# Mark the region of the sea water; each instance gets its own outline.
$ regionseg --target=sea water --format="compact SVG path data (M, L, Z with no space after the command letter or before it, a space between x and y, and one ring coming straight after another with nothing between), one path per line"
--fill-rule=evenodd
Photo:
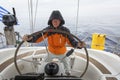
M76 22L75 19L70 19L72 18L66 19L65 20L66 22L64 26L65 26L70 29L71 33L74 34L82 40L86 42L84 43L87 43L87 47L90 47L92 38L92 34L94 33L105 34L106 36L105 46L105 50L109 51L120 52L120 18L118 17L111 16L113 17L107 16L108 17L101 16L103 17L94 17L80 18L77 25L76 26ZM32 28L31 28L29 23L27 22L29 21L23 21L22 24L19 20L19 25L16 25L14 26L15 32L20 32L18 33L22 36L26 34L32 34L30 33L35 32L41 30L46 27L48 26L47 23L48 19L44 19L42 20L41 20L33 27L33 30L31 30ZM4 29L5 25L1 22L0 23L0 32L4 34ZM36 44L39 45L44 45L44 43L39 43L41 44Z

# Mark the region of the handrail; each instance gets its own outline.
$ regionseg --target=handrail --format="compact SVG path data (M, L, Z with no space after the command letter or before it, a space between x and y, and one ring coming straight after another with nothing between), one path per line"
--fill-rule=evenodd
M5 43L3 39L4 35L4 34L0 32L0 46L3 47L4 47L4 43Z
M109 44L107 44L107 47L105 44L105 50L109 50L110 49L109 53L110 52L111 52L120 56L120 36L112 35L106 34L106 38L110 39L109 38L111 37L116 39L117 40L116 43L118 45L112 45L112 46ZM86 45L90 46L92 44L90 42L88 43L85 41L91 41L88 39L91 38L92 34L93 33L90 33L86 32L87 35L81 40L86 42ZM8 45L5 45L5 40L4 39L5 35L1 33L0 34L0 48L6 47ZM82 32L81 32L76 35L78 36L82 35ZM98 33L101 34L103 33ZM21 36L20 37L21 39Z

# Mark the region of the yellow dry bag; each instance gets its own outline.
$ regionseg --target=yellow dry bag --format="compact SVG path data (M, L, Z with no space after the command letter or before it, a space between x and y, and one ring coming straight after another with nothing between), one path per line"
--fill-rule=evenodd
M95 33L92 35L92 41L91 48L94 49L100 50L104 50L105 43L105 39L106 35L105 34L101 34Z

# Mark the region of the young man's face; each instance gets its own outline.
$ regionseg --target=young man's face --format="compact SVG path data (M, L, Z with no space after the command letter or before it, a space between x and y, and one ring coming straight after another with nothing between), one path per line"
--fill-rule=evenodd
M58 19L54 19L52 20L52 24L56 29L60 24L62 22Z

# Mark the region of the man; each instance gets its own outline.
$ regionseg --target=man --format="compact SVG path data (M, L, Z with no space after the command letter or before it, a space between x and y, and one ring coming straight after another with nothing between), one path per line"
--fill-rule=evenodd
M66 43L73 47L77 48L77 47L81 48L84 47L85 44L83 43L79 43L75 40L74 39L72 36L61 33L53 32L48 32L50 33L45 32L47 33L33 35L33 36L29 38L25 35L23 38L24 41L33 42L37 43L40 42L46 38L49 38L47 39L48 41L48 46L49 54L48 61L50 61L54 58L58 58L61 59L65 56L66 52ZM65 23L65 22L61 14L58 10L54 10L56 11L53 11L48 21L48 25L50 25L46 28L44 29L49 29L60 30L70 33L69 29L63 26ZM65 71L67 75L70 75L70 66L68 60L68 58L64 58L62 61L64 65Z

